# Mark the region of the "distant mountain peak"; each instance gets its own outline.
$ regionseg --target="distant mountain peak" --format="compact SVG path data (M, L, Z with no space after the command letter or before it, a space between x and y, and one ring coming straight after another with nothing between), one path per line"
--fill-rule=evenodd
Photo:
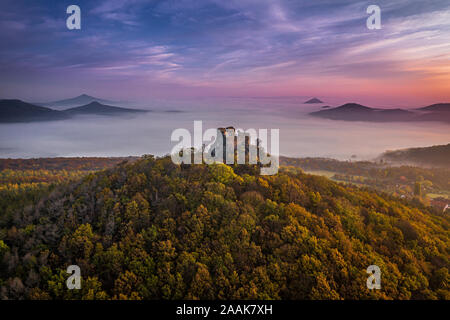
M73 98L46 103L41 104L41 105L53 107L72 107L89 104L90 103L94 101L105 104L114 104L114 102L112 101L107 100L88 95L83 93L83 94Z
M317 98L316 99L315 97L311 99L303 103L307 104L310 104L323 103L322 101Z
M99 106L104 105L97 101L93 101L89 103L85 106Z
M450 122L450 112L449 112L450 105L446 104L437 104L422 108L416 109L422 112L414 112L407 110L397 108L393 109L383 109L367 107L357 103L347 103L338 107L330 109L322 110L310 113L310 115L333 120L357 121L380 122L393 122L416 121L429 121Z
M450 103L437 103L435 104L424 107L416 109L418 110L425 111L435 111L446 112L450 112Z
M72 108L65 110L56 110L46 107L34 105L17 99L6 99L4 100L0 100L0 123L15 122L27 122L40 121L61 120L70 119L72 116L81 114L90 115L119 115L129 113L139 113L150 112L148 110L124 108L103 104L97 101L93 101L81 106Z
M96 102L101 101L108 101L108 100L96 97L86 94L82 93L84 94L82 94L75 98L75 99L77 98L81 98L93 100Z
M353 103L347 103L336 108L336 109L352 111L373 111L374 109L365 106L357 103Z
M67 117L64 113L48 108L31 104L17 99L7 99L5 100L0 100L0 123L11 122L25 122L40 121L57 120L66 119Z
M68 109L63 112L71 114L95 114L100 115L104 114L109 115L113 114L128 113L147 112L146 110L125 108L114 106L103 104L97 101L93 101L84 105Z

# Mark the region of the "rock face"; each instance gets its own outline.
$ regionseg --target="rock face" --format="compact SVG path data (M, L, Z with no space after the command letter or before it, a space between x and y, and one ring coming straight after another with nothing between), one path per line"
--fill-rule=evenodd
M217 135L221 139L216 140L216 144L211 151L211 154L214 158L216 155L216 151L222 149L222 159L223 163L227 163L227 150L228 148L227 143L228 139L226 138L232 137L233 145L230 149L233 151L233 159L237 157L239 151L242 151L245 157L245 163L248 164L250 163L250 159L252 159L251 154L254 156L256 161L259 161L260 157L260 152L265 150L259 147L260 140L256 138L256 145L252 145L250 142L250 134L241 132L236 132L235 128L231 126L224 128L217 128Z
M307 104L314 104L323 103L322 101L316 98L313 98L309 100L303 103Z

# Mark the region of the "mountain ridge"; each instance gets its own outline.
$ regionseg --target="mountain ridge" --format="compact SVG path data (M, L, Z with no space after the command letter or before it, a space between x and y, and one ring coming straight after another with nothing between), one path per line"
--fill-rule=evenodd
M43 121L62 120L69 119L76 115L88 114L95 115L103 115L110 116L130 113L147 112L150 111L139 109L132 109L106 105L100 103L95 101L88 104L64 110L56 110L46 107L36 105L16 99L6 99L4 100L0 100L0 123L27 122Z
M295 300L318 299L448 299L448 217L434 212L427 207L352 186L340 185L325 178L290 169L273 176L260 176L256 166L198 165L175 165L169 157L157 158L149 155L131 163L124 163L86 176L79 181L53 189L33 201L15 203L7 198L0 198L1 215L11 211L10 216L0 216L0 227L4 235L0 241L0 265L5 271L0 273L0 299L32 298L37 299L278 299ZM68 278L61 276L74 261L83 269L82 290L61 290ZM375 262L384 270L383 290L366 291L367 267Z
M85 105L95 101L99 102L103 104L115 104L115 102L108 100L84 94L79 95L79 96L71 98L54 101L41 103L36 103L36 105L39 105L49 107L73 107Z
M389 150L380 155L376 160L380 161L381 160L387 163L396 164L407 164L418 165L428 167L435 167L450 168L450 143L446 145L436 145L428 147L420 147L410 148L395 150Z
M0 122L28 122L39 121L56 120L60 120L68 118L68 116L60 111L54 110L46 107L38 106L16 99L5 99L0 101Z
M314 97L314 98L307 100L309 101L303 102L306 104L317 104L322 103L324 102L319 99Z
M71 114L87 114L106 115L110 115L122 113L130 113L145 112L149 112L146 110L125 108L107 105L101 103L97 101L95 101L88 104L68 109L63 112Z
M420 108L419 108L415 110L428 111L433 111L446 112L450 112L450 103L439 103L435 104Z
M309 113L312 116L333 120L354 121L379 122L398 122L421 121L429 121L450 122L450 112L447 112L447 108L450 108L450 104L437 104L417 109L413 111L398 108L392 109L371 108L357 103L346 103L346 104L330 109L317 111Z

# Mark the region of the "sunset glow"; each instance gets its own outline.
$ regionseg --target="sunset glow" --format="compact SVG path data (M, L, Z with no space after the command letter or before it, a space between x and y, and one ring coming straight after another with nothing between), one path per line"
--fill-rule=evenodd
M448 1L427 1L426 8L421 1L377 1L382 11L382 30L370 30L366 29L366 0L350 4L345 1L207 1L129 1L119 0L99 2L79 1L83 17L81 30L73 31L65 29L65 2L56 2L55 6L61 10L46 6L48 1L34 1L32 6L24 1L7 1L0 4L1 42L7 45L0 54L2 98L19 97L34 101L66 97L85 92L117 99L133 98L142 100L153 97L180 96L316 96L352 100L380 105L411 104L412 106L448 100L450 89L450 9Z

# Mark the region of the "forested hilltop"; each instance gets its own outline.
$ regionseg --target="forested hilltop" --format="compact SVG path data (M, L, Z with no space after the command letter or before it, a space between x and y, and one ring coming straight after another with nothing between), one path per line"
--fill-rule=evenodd
M379 158L384 161L394 164L412 164L431 167L438 167L450 169L450 143L446 145L438 145L429 147L404 149L392 151L388 151L382 154Z
M158 159L148 156L131 163L121 163L113 168L87 175L77 182L61 184L42 193L0 200L0 297L4 299L307 299L450 299L449 279L450 220L447 214L437 214L420 204L352 186L343 186L323 177L306 174L295 168L286 168L273 176L258 176L259 168L249 166L203 165L181 166L173 164L169 157ZM65 283L68 276L65 269L73 263L81 267L82 290L68 290ZM381 268L381 290L366 289L367 267L373 263Z
M349 183L357 185L361 187L367 187L399 197L421 202L425 204L431 205L442 212L446 204L449 203L450 195L450 168L426 168L414 166L391 166L383 162L355 161L339 161L334 159L324 158L294 158L280 157L280 164L286 166L291 166L300 168L308 173L316 174L325 176L335 181L348 184ZM441 201L444 205L440 205Z

